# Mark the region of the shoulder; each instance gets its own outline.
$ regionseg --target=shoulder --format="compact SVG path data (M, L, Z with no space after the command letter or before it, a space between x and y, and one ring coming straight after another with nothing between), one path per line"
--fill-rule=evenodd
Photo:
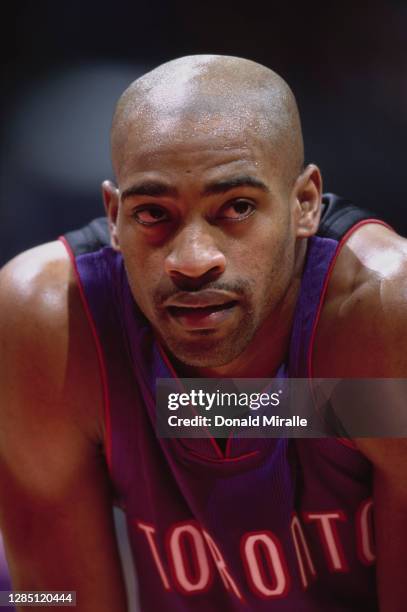
M0 321L0 337L2 341L0 358L3 374L8 362L14 365L14 374L18 375L18 366L30 360L35 365L47 358L53 369L47 373L46 380L50 382L54 373L60 368L60 359L68 341L68 296L73 283L71 279L69 258L65 255L63 245L53 242L24 252L8 263L0 272L0 307L2 314Z
M68 584L74 584L81 602L94 602L94 610L125 609L125 597L111 511L112 498L108 471L102 448L101 388L93 339L82 306L68 256L61 243L50 243L24 253L5 266L0 273L0 521L15 589L59 589L62 575Z
M399 420L403 409L401 403L404 391L400 391L399 381L407 377L407 240L383 226L370 224L356 231L344 245L339 255L331 278L317 331L313 358L315 378L359 378L392 379L379 388L375 398L370 392L365 396L361 386L358 397L361 406L367 406L378 416L386 406L386 427L392 414ZM399 491L398 496L406 508L407 475L405 469L400 473L400 465L404 465L407 457L407 440L402 438L366 438L355 439L357 446L373 464L383 480L391 484L391 491ZM351 401L348 406L356 406Z
M356 231L342 247L331 277L316 336L314 356L314 375L318 377L407 377L407 358L405 348L407 340L407 241L386 227L375 224L368 224Z
M25 447L31 451L38 443L45 458L47 453L69 453L73 457L90 442L96 446L103 437L102 401L96 353L68 255L62 243L54 242L27 251L9 262L0 272L0 370L1 374L0 385L2 400L0 411L0 440L4 453L23 453Z
M62 244L58 242L53 242L29 250L19 255L8 263L0 271L0 307L3 315L0 321L0 331L3 337L15 334L22 340L25 336L33 342L39 331L38 325L44 331L43 325L50 328L54 325L60 336L63 330L61 324L66 317L67 311L67 297L72 283L69 259ZM23 347L14 346L7 346L8 350L19 350ZM42 340L43 349L48 344L46 335ZM55 346L57 342L49 342L50 347ZM30 345L23 346L29 350Z

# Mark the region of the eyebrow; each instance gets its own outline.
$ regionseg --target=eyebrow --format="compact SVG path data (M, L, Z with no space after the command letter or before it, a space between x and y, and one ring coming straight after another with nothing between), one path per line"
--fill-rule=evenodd
M201 194L204 197L210 195L224 193L238 187L250 187L262 190L268 194L270 191L266 184L259 179L249 175L243 175L231 178L213 182L206 185Z
M267 193L270 192L269 188L259 179L249 175L243 175L212 182L207 184L201 192L201 197L224 193L238 187L250 187L262 190ZM131 186L123 191L121 195L122 202L123 201L134 196L166 197L178 197L178 190L174 187L159 181L144 181Z
M142 182L131 186L123 191L121 197L122 201L128 198L135 196L144 196L161 197L165 196L176 197L178 193L177 189L166 184L158 181L144 181Z

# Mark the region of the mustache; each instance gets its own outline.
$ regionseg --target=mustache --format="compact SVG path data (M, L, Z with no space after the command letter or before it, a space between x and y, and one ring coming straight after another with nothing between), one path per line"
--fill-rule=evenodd
M190 295L199 295L200 292L209 290L225 292L235 296L238 299L244 301L249 301L252 293L251 288L251 284L248 280L240 279L233 282L216 281L206 283L198 288L181 290L176 285L158 287L154 292L152 297L154 305L159 308L168 300L177 298L181 296Z

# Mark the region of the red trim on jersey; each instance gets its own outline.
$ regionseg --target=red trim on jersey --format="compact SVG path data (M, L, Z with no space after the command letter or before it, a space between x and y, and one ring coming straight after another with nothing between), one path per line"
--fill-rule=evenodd
M161 343L156 339L159 350L161 355L163 359L173 377L174 378L178 380L179 378L174 368L165 351L161 345Z
M255 450L239 456L235 457L224 457L223 455L218 459L205 456L189 448L188 447L188 451L193 455L194 455L200 459L210 462L215 463L220 463L218 462L226 463L230 463L239 461L259 454L259 450ZM210 439L214 440L213 438Z
M356 451L359 452L360 452L356 445L353 441L346 438L342 438L338 437L337 439L336 437L336 441L346 447Z
M112 455L111 432L110 405L110 401L108 385L108 380L103 350L100 341L94 321L88 304L80 277L76 261L75 256L67 240L62 235L58 238L63 244L68 254L73 267L81 300L91 331L97 354L99 370L102 384L104 409L105 435L105 444L107 465L112 475Z
M369 224L378 224L383 225L388 228L393 229L387 224L381 220L373 219L366 219L359 222L348 230L339 242L334 256L328 269L321 294L317 312L313 326L309 348L307 362L307 375L309 378L313 378L313 367L312 363L313 349L315 340L316 332L323 306L325 297L331 277L336 261L345 243L355 231L364 225Z
M259 451L251 451L243 455L240 455L236 457L231 457L231 446L233 439L233 428L231 431L226 441L225 452L223 453L215 439L205 427L203 427L208 439L214 448L218 458L211 458L203 455L198 452L193 450L188 447L188 451L199 459L211 462L223 462L227 463L234 462L259 454ZM156 340L160 353L172 376L178 383L180 379L163 347L157 339ZM179 382L179 388L183 391L185 390ZM199 414L195 411L193 411L195 415Z
M171 374L173 378L179 381L179 377L174 368L164 349L161 345L157 339L157 344L161 355ZM215 461L224 460L225 457L216 441L212 435L208 431L206 427L203 427L204 430L218 457ZM193 453L202 459L208 460L208 458L199 454L200 453ZM199 414L196 411L195 414Z
M326 294L334 267L338 257L342 249L346 242L356 230L364 225L371 224L377 224L382 225L392 230L391 226L383 221L374 218L372 219L366 219L362 220L348 230L339 242L333 258L329 266L325 279L319 302L317 311L312 330L307 359L307 377L310 379L314 378L313 373L313 367L312 358L317 328L324 303ZM338 438L336 440L347 447L354 450L358 450L354 442L345 438Z
M205 427L204 429L207 434L209 440L216 452L218 459L210 459L196 452L192 454L194 454L201 459L204 459L208 461L234 461L245 458L257 453L257 451L251 452L246 455L242 455L238 457L230 457L231 446L233 434L233 431L231 431L227 440L225 450L225 454L223 454L218 444L213 436L209 433ZM158 347L162 357L167 367L175 379L179 381L179 377L175 370L164 349L157 340Z

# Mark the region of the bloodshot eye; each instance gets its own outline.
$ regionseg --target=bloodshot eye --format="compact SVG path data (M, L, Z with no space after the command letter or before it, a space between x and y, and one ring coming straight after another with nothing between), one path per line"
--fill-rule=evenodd
M167 212L162 208L158 206L146 206L137 209L133 212L133 216L138 223L149 226L156 225L163 222L168 220L169 216Z
M238 221L243 220L247 218L255 211L255 207L250 201L243 199L238 199L233 201L226 204L222 209L219 215L219 218L234 221Z

